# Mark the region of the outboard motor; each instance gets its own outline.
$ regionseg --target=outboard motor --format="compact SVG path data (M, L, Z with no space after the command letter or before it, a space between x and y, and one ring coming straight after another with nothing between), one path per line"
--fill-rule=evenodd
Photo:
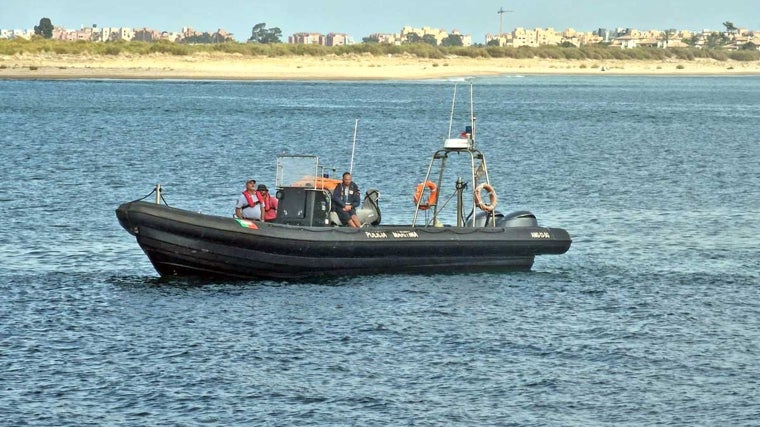
M357 211L357 216L362 224L370 224L374 226L379 225L381 221L381 215L379 205L379 192L375 189L370 189L365 193L365 197L361 206Z
M497 227L499 222L504 216L501 212L497 211L492 212L488 212L478 211L475 215L474 226L472 220L472 213L468 216L465 222L465 226L470 227L483 227L491 225L491 218L495 216Z
M491 212L493 213L481 212L477 212L475 216L475 223L474 227L486 227L491 225L491 217L495 218L495 227L531 227L539 225L535 216L535 215L528 211L516 211L505 215L498 211ZM469 215L466 222L467 226L471 226L471 219L472 215Z
M538 226L538 222L534 214L528 211L516 211L496 219L496 227L533 227Z

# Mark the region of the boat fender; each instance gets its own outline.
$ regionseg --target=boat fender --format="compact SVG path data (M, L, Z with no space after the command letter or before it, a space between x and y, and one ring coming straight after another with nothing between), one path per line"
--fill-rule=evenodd
M474 195L475 203L479 208L485 212L490 212L494 211L498 201L496 193L494 189L490 184L486 183L482 183L475 188ZM489 196L489 203L487 204L482 200L481 193L484 190L486 190Z
M416 188L414 197L414 201L415 205L418 205L420 210L426 210L433 206L437 204L438 194L437 188L434 182L428 180L424 183L420 183ZM428 199L422 199L425 188L429 189Z

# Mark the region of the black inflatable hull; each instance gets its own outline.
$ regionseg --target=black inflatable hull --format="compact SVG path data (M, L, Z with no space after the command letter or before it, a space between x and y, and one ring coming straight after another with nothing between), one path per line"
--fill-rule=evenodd
M176 276L297 279L309 277L398 273L421 274L530 270L536 255L565 253L571 245L570 237L564 229L541 227L499 227L495 228L419 227L388 225L357 229L341 227L308 227L255 222L255 230L234 219L196 213L153 203L136 201L123 204L116 211L120 224L133 235L161 276Z

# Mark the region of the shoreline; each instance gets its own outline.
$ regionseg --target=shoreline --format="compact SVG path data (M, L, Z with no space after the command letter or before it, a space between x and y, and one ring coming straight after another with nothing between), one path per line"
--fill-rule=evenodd
M711 76L737 76L760 75L760 61L742 62L729 60L721 61L706 59L682 60L592 60L481 58L454 57L439 59L418 58L410 55L386 56L358 55L313 57L309 56L255 57L222 53L205 53L182 56L162 54L103 56L44 53L34 54L0 55L0 80L55 79L172 79L195 80L351 80L363 81L384 80L415 80L513 75L574 75Z

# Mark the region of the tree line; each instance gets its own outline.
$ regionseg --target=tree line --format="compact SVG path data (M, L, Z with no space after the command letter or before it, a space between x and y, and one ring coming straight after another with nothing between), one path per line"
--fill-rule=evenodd
M449 48L463 48L468 50L459 52L464 56L505 57L520 57L528 49L536 49L540 58L542 52L551 52L547 55L563 57L567 59L597 59L592 57L600 56L598 48L605 47L607 43L577 47L567 41L557 47L569 49L560 55L554 46L524 47L500 47L497 40L493 40L484 46L478 44L464 48L461 35L453 34L449 35L440 42L432 35L420 35L416 33L408 33L402 45L414 46L427 45L439 48L437 53L427 51L423 48L411 48L415 51L422 50L425 57L446 56ZM264 22L253 25L251 36L246 42L257 44L282 44L282 32L279 27L267 28ZM730 36L739 33L736 27L730 20L721 24L726 28L726 32L713 32L704 37L704 49L719 49L730 42ZM186 37L180 42L187 44L203 44L238 43L230 38L225 38L215 34L205 33ZM33 27L35 34L46 39L51 39L54 26L49 18L41 18L39 24ZM672 57L672 55L648 52L646 47L622 50L635 50L633 54L617 53L611 56L635 56L641 59L657 59L663 55ZM370 36L362 39L362 45L383 45L376 37ZM757 52L758 46L751 41L739 47L741 51ZM703 36L699 34L683 41L690 46L696 46ZM666 42L675 34L676 30L671 29L663 31ZM703 57L694 53L685 54L676 50L674 56ZM367 48L367 50L381 50L383 54L392 53L393 48L387 47L382 49ZM472 49L485 49L485 53L473 53ZM753 57L752 53L747 55L732 55L743 57ZM719 54L710 56L733 56Z
M368 43L331 47L318 45L271 43L248 43L230 42L211 44L192 44L176 43L164 40L156 42L122 41L104 43L87 41L70 42L38 38L32 40L18 39L8 40L0 39L0 55L11 55L27 53L39 53L109 55L131 54L136 55L159 53L177 56L217 52L256 57L311 56L315 57L360 55L387 56L406 56L439 60L444 60L455 57L486 58L505 58L524 59L535 58L598 61L605 60L692 60L700 58L707 58L722 61L728 60L741 61L760 61L760 50L697 49L692 47L663 49L647 47L628 49L614 48L602 45L591 45L579 47L544 46L534 47L456 47L434 46L424 43L399 45Z

